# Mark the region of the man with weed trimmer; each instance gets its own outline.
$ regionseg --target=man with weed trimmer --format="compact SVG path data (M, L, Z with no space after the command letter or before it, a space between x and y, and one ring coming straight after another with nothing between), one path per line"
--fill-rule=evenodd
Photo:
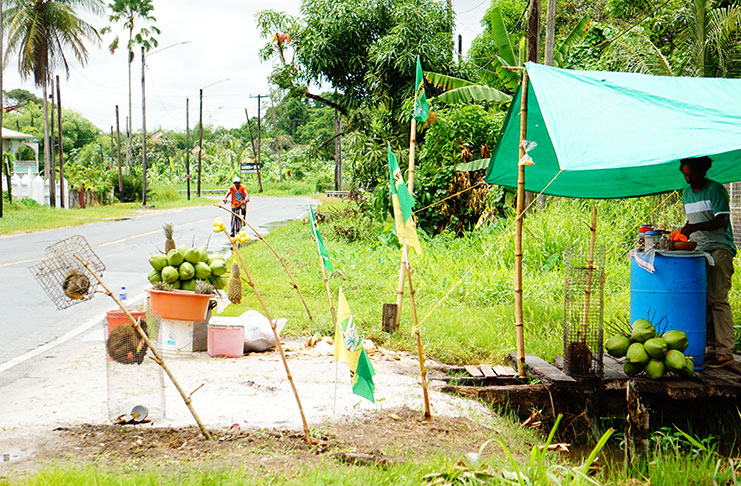
M241 180L239 177L235 176L232 184L223 199L223 203L226 203L228 198L231 196L231 207L232 212L246 219L246 212L247 204L250 199L249 193L245 187L241 185ZM233 214L231 218L231 223L230 234L232 238L239 232L242 226L242 222L239 217L238 217Z

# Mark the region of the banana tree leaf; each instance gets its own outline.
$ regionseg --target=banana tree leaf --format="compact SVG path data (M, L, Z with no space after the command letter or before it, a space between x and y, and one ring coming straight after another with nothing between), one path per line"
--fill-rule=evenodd
M504 102L510 102L512 97L500 91L490 87L482 85L471 85L449 90L436 97L437 100L448 103L481 101Z
M579 43L585 36L589 28L590 20L589 16L584 16L571 31L568 35L558 46L554 54L554 64L557 66L562 66L564 60L568 55L569 50L575 45Z
M485 169L487 168L490 160L489 158L485 158L481 159L474 160L466 163L456 165L456 170L463 172L470 172Z
M510 66L515 65L516 59L514 51L502 16L500 7L496 7L491 10L490 24L493 36L494 43L501 58Z
M426 81L438 88L446 91L457 88L474 85L474 83L463 79L438 73L428 71L424 73Z

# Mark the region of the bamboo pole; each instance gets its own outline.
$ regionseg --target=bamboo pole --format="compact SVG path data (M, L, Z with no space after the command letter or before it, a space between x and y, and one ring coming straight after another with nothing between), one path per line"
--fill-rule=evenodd
M420 368L423 393L425 408L425 420L430 421L431 417L426 377L426 372L424 360L424 356L421 341L421 335L419 329L419 324L416 309L411 273L411 266L407 263L405 270L408 278L410 301L414 323L414 328L416 339ZM404 251L406 254L406 249Z
M523 321L523 300L522 277L522 227L524 214L525 186L525 166L518 162L517 196L516 205L515 263L515 302L517 369L519 378L525 378L524 326ZM520 128L519 161L525 154L523 143L527 135L527 108L529 76L524 69L521 88Z
M298 285L295 281L284 260L259 232L240 215L221 205L216 206L239 218L247 226L253 231L257 238L261 240L275 256L282 265L290 280L292 285L297 292L304 306L310 320L313 320L311 313Z
M212 441L212 437L200 419L193 407L191 397L187 396L164 361L144 330L142 329L140 324L130 313L124 306L122 302L113 294L103 281L91 267L88 262L83 260L76 254L73 256L84 265L87 269L96 279L105 290L105 294L111 297L132 322L135 329L139 335L147 345L154 356L154 361L164 370L179 393L205 438Z
M591 296L591 289L594 264L594 256L596 236L597 212L596 204L592 212L592 219L590 228L591 234L590 243L585 292L585 305L581 333L581 340L586 342L587 336L589 312Z
M399 276L397 291L395 327L398 328L400 320L403 298L405 274L408 263L408 258L406 250L406 244L404 244L402 250L402 254L400 263ZM410 125L409 167L408 172L408 189L413 198L413 189L415 165L416 135L416 119L412 117Z
M223 231L230 243L234 252L237 256L241 264L245 276L249 285L252 289L270 323L276 344L276 346L280 354L286 373L289 382L298 406L303 426L306 441L309 443L313 442L295 384L293 380L287 360L277 330L276 323L271 317L266 305L263 300L261 295L257 289L237 248L235 241L229 235L228 231L224 227Z
M331 294L328 283L328 280L322 257L320 251L318 240L312 234L312 238L314 238L316 244L319 257L320 264L322 271L323 279L326 292L330 309L333 324L336 323L336 311L332 299Z

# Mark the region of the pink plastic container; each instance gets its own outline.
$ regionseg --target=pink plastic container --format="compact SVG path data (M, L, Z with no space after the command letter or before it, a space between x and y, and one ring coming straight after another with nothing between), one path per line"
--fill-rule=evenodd
M233 358L243 356L244 344L244 329L242 325L209 324L207 334L207 353L212 357L224 357Z

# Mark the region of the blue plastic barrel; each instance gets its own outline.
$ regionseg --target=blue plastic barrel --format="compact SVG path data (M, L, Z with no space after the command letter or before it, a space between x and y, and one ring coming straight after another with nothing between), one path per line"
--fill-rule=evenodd
M680 257L665 256L657 253L654 259L655 272L651 273L639 267L633 258L631 263L630 280L631 286L630 307L631 323L638 319L647 319L657 327L657 331L680 330L687 334L689 344L684 353L693 358L696 370L702 369L704 361L706 338L706 261L704 256Z

